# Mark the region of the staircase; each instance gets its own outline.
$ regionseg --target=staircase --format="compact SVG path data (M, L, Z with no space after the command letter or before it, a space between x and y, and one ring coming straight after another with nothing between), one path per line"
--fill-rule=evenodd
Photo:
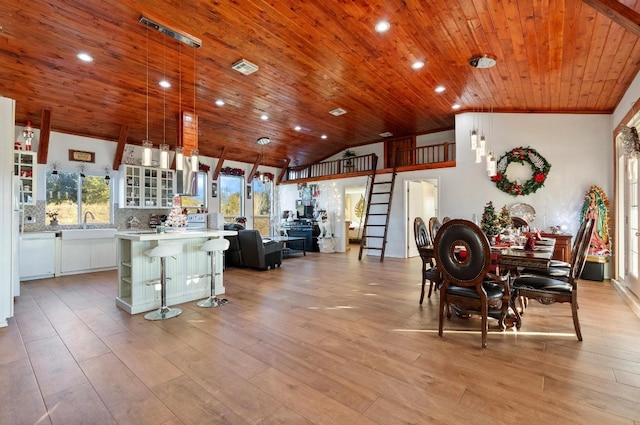
M366 214L360 243L360 247L358 259L361 260L364 249L381 251L380 258L381 263L384 259L390 214L396 174L396 168L394 167L389 180L388 175L377 175L376 166L374 166L369 182L367 200ZM382 180L378 181L377 177Z

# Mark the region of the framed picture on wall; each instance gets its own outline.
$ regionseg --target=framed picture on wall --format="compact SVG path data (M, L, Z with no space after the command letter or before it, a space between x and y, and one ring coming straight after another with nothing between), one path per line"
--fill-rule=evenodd
M211 195L214 199L215 198L218 196L218 187L217 182L212 182L211 187Z
M251 185L247 185L246 188L246 197L247 199L251 199L252 191L252 187Z

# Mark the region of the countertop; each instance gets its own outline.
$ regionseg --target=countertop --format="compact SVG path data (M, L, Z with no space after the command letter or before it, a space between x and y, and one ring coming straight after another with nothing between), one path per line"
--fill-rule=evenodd
M134 241L145 241L168 240L188 239L193 238L207 238L229 236L237 235L237 231L225 230L204 229L202 230L179 230L167 231L164 233L157 233L152 230L130 230L120 231L115 233L116 238Z

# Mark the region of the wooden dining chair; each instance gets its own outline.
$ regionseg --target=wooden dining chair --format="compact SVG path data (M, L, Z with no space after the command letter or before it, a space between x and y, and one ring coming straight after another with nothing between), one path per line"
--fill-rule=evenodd
M434 216L429 219L428 226L429 236L430 234L432 245L435 241L435 239L438 232L442 224L437 217Z
M435 286L438 289L440 280L440 275L436 266L434 257L421 250L422 247L430 246L432 243L427 227L421 217L416 217L414 220L414 234L416 245L422 261L422 268L421 273L422 279L422 283L420 299L420 305L422 305L424 299L426 283L427 279L430 283L428 295L429 299Z
M530 273L521 275L512 281L512 297L534 299L545 305L556 303L569 303L571 307L575 332L578 340L582 342L582 337L578 315L578 281L585 264L592 235L595 228L595 219L586 219L577 236L572 254L572 259L567 278L558 278L546 275ZM517 327L521 328L521 323L517 323Z
M488 322L489 315L498 319L500 327L504 328L504 322L509 306L508 280L496 281L488 279L491 263L491 253L489 243L486 236L476 224L468 220L454 219L442 225L436 237L435 244L435 257L438 268L442 275L443 282L440 291L439 335L443 337L443 326L445 310L447 310L447 317L451 318L451 307L461 316L475 314L481 315L482 347L485 348L487 344ZM460 255L461 250L465 251L465 255Z

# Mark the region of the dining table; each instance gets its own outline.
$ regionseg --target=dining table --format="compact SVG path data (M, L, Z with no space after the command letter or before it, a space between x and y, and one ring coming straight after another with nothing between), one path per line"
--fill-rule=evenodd
M548 269L554 252L555 239L551 238L538 238L533 247L527 250L527 246L510 243L497 243L491 246L491 259L493 268L491 272L500 275L508 275L508 291L506 291L504 301L508 303L510 308L510 312L504 320L504 324L509 328L515 325L519 328L522 320L514 299L511 295L511 280L518 277L523 270L538 270L543 271ZM419 250L422 254L435 258L434 248L433 245L420 247ZM524 303L519 308L524 309Z

